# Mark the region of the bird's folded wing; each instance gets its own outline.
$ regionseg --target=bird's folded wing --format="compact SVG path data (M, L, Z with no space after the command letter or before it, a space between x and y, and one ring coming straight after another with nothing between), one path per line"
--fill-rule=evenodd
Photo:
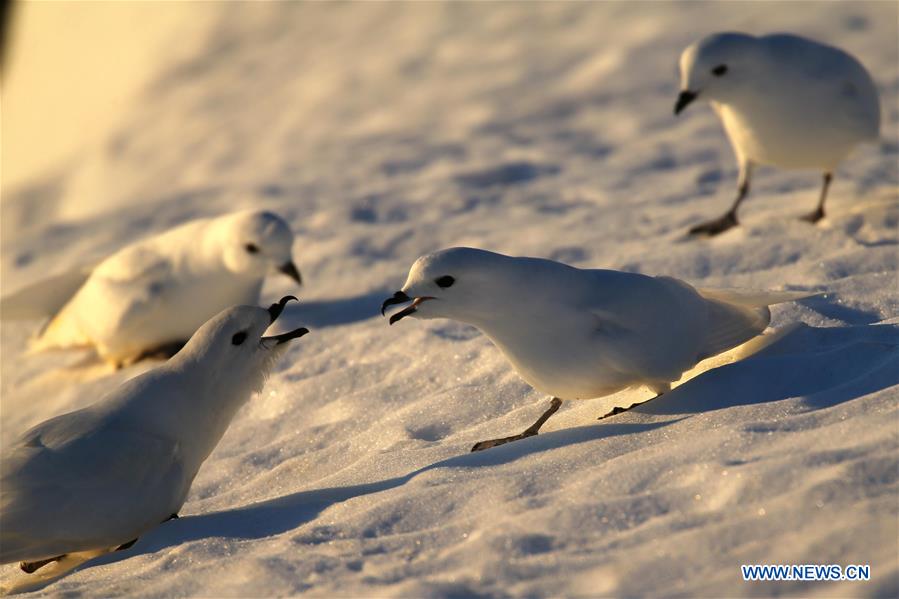
M115 337L125 323L132 325L138 324L146 306L167 289L170 284L171 262L152 249L136 246L124 250L99 264L73 297L49 322L33 346L37 350L56 347L69 347L99 343Z
M702 349L706 314L705 301L692 287L676 279L665 277L648 277L634 275L626 278L622 277L596 294L589 309L596 321L597 334L605 346L602 359L621 372L646 380L663 381L676 380L683 371L693 366Z
M101 544L118 542L122 531L170 499L174 483L183 478L178 442L132 430L100 430L87 430L84 435L73 439L69 429L56 439L69 438L56 448L35 444L19 446L4 456L2 483L0 487L0 555L5 563L58 550L61 541L68 542L74 539L89 539Z
M137 325L146 313L146 309L172 288L172 262L149 249L132 248L118 260L103 263L95 272L83 290L84 297L78 299L86 304L78 309L98 310L98 320L93 323L97 331L95 336L101 339L127 324L131 326Z
M770 322L771 315L768 306L780 303L813 297L820 294L814 292L798 291L778 291L735 289L698 289L699 294L707 301L708 323L705 342L700 357L705 358L716 355L739 345L762 333Z
M172 263L171 258L158 250L153 244L146 243L132 246L124 249L110 258L102 262L94 271L94 275L110 283L114 282L129 284L146 279L154 279L170 271Z

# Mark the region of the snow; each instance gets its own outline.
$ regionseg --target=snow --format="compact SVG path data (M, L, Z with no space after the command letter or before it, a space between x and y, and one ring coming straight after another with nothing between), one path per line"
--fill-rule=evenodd
M307 325L313 332L295 343L260 395L242 411L196 480L180 519L166 523L127 550L95 560L41 590L46 594L173 596L714 596L896 596L899 592L899 419L899 254L899 109L898 7L891 3L698 3L198 4L194 18L207 21L209 33L187 58L158 53L154 76L123 113L110 116L109 133L24 185L4 188L2 207L2 294L90 263L132 240L198 217L249 207L269 207L285 216L299 235L294 253L306 283L281 326ZM471 245L511 254L548 257L573 264L677 276L698 286L817 290L822 296L774 307L771 336L699 365L669 395L636 410L596 423L607 410L651 397L646 389L564 405L539 436L476 454L467 453L473 442L519 432L545 410L549 400L524 384L484 336L458 322L405 320L392 327L376 313L420 254L454 245ZM741 215L743 226L712 240L686 240L687 227L726 210L735 192L736 163L711 109L698 105L673 118L677 56L688 43L714 30L790 31L842 46L872 70L883 99L882 141L860 148L837 170L827 217L817 228L796 220L816 202L820 174L759 169ZM152 363L113 372L79 354L29 355L24 348L39 322L3 322L0 432L4 441L48 417L86 405ZM741 563L871 564L870 582L742 582ZM263 291L265 302L295 291L284 277L271 277ZM13 564L0 568L0 585L23 576Z

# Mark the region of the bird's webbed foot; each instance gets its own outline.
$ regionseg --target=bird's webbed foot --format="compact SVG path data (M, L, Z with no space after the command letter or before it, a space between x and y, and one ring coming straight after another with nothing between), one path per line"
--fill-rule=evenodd
M51 558L49 558L32 562L20 562L20 568L24 573L30 574L35 572L46 565L59 560L66 556L64 554Z
M128 549L134 545L138 540L138 538L134 538L134 539L120 545L113 550L116 551L120 551Z
M625 408L625 407L616 406L610 411L604 415L599 417L597 420L602 420L628 411L638 406L645 404L661 397L665 393L659 391L657 395L647 400L640 402L636 402Z
M807 222L811 224L815 224L824 218L825 214L822 208L819 207L815 210L805 215L801 216L799 220Z
M533 424L520 434L507 437L478 442L472 447L471 452L480 451L529 437L537 435L541 426L558 410L562 403L561 398L553 397L550 406L542 416Z
M729 211L720 217L700 224L693 227L689 230L689 235L694 236L706 236L711 237L722 233L738 225L739 224L735 212Z
M511 442L523 439L531 436L535 436L538 432L533 432L529 433L526 431L517 435L501 438L483 441L477 443L472 447L471 452L475 452L484 450Z

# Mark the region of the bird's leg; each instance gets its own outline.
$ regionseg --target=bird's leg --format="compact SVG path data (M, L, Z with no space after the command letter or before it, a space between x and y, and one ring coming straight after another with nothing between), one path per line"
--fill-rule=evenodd
M815 210L799 218L802 220L812 224L816 223L825 216L824 207L829 187L832 180L832 172L825 172L823 178L823 183L817 207Z
M138 540L138 538L134 538L134 539L120 545L113 550L116 551L120 551L128 549L134 545Z
M145 359L160 359L165 360L169 359L179 352L187 342L187 340L177 340L165 343L158 346L145 350L129 363L135 363Z
M520 434L508 437L484 441L475 444L471 450L473 452L487 449L510 442L537 435L540 428L559 408L562 404L562 400L554 396L551 401L551 405L537 421Z
M739 206L748 194L750 187L750 182L752 170L751 163L741 167L738 183L738 194L732 206L725 214L720 217L700 224L693 227L688 231L690 235L698 236L702 235L711 237L719 234L739 224L737 217L737 211Z
M59 560L66 556L63 554L55 557L37 561L31 562L20 562L20 569L26 573L31 574L48 564Z
M120 551L128 549L134 545L138 541L138 537L120 545L113 550L116 551ZM162 522L166 522L173 519L178 519L179 517L175 512L167 518Z
M652 387L652 390L656 391L657 394L653 397L647 400L640 402L636 402L625 408L616 406L611 411L604 415L599 417L598 420L602 420L630 410L636 407L657 399L670 389L670 384L661 384Z

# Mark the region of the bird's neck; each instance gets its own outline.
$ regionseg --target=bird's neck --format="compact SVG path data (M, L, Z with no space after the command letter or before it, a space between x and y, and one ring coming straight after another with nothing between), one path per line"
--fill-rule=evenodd
M172 438L178 442L179 450L187 468L198 469L220 441L237 412L250 398L254 390L250 384L242 384L227 373L210 373L191 359L183 359L166 365L158 380L162 392L145 402L135 411L141 428L158 435Z

